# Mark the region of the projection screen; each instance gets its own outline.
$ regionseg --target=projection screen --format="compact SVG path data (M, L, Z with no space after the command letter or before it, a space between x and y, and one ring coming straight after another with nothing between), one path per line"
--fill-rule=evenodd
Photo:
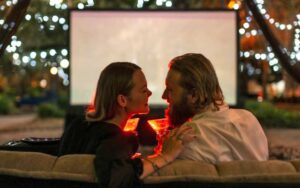
M165 101L160 98L165 87L165 79L168 69L168 63L173 57L187 53L202 53L212 62L216 70L227 103L234 106L237 102L237 59L238 55L237 12L233 11L164 11L119 11L97 10L72 10L70 13L70 34L69 38L70 52L70 105L86 105L91 102L101 70L111 62L122 61L127 61L135 63L142 67L147 79L149 88L153 93L149 101L149 105L166 105Z

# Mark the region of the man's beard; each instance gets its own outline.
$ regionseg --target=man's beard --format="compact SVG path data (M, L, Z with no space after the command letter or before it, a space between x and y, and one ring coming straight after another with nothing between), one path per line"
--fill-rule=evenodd
M165 111L165 113L168 119L170 125L174 127L178 127L184 123L194 115L194 113L192 109L192 106L187 103L187 95L185 95L183 94L180 101L172 105L172 109L169 104L169 106Z

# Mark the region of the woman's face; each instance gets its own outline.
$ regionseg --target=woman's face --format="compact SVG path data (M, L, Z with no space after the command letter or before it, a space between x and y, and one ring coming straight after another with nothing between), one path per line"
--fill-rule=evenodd
M147 82L144 73L140 70L138 70L134 72L133 77L133 87L128 97L128 102L126 106L127 113L132 114L140 114L149 113L149 110L148 99L151 95L152 93L147 87Z

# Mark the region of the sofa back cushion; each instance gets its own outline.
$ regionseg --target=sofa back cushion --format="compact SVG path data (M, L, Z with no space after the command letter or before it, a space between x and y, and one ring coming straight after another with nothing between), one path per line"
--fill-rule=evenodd
M52 170L52 177L56 179L61 179L77 181L94 182L96 182L96 178L94 168L94 161L95 155L81 154L71 154L69 155L65 155L58 158L57 159L54 166Z
M296 160L292 160L291 162L294 166L297 172L300 172L300 159Z
M294 173L296 172L295 168L290 162L275 160L270 160L268 161L238 161L224 162L217 165L216 166L220 176L234 176L260 174L269 174L267 175L275 174L290 173Z
M187 160L178 160L180 159L176 160L172 163L160 169L158 173L153 174L153 176L173 176L190 175L209 176L218 176L218 173L214 165L208 163L202 162L198 162Z
M68 173L79 174L94 175L94 166L93 162L95 157L94 155L82 154L69 154L71 155L66 155L62 156L57 159L55 164L52 170L54 172L61 172Z
M7 169L15 169L27 171L51 171L52 168L56 159L56 157L51 155L37 152L28 152L12 151L8 151L0 150L0 168Z

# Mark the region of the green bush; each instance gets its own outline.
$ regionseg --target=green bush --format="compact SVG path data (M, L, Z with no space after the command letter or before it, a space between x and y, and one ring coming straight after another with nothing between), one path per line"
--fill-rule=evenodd
M291 128L300 128L300 112L284 110L278 108L271 103L269 102L268 102L247 101L246 100L245 107L245 108L252 112L258 119L263 126L266 127Z
M69 104L69 98L68 94L64 92L60 92L59 97L58 95L57 103L59 107L60 108L66 110L68 108Z
M42 118L44 118L55 117L60 118L64 117L65 113L63 109L62 111L56 104L50 103L43 103L45 104L40 104L38 107L38 116Z
M3 94L7 96L9 98L14 101L17 95L17 93L16 88L6 87Z
M38 88L34 88L30 87L31 88L26 88L26 94L31 97L39 97L43 95L43 93L42 89L37 87Z
M0 114L4 115L9 114L12 112L14 107L13 102L8 96L1 94L0 95Z

